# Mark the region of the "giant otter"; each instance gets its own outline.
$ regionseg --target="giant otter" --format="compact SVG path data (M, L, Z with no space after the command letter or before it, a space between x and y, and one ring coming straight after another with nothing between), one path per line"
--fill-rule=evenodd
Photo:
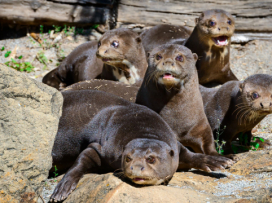
M198 55L196 66L199 78L199 83L204 85L213 82L222 84L228 81L237 79L231 70L229 61L230 55L230 46L231 36L233 35L235 27L235 22L233 17L226 11L217 9L213 9L202 12L199 18L196 19L196 25L192 33L185 27L181 26L167 25L158 25L143 32L141 36L143 43L146 52L151 52L152 49L163 44L180 44L185 46Z
M272 112L272 76L264 74L257 74L248 77L243 82L237 81L231 81L224 84L219 88L206 88L200 85L200 89L204 104L205 112L215 137L217 136L217 132L220 132L219 140L222 141L222 140L226 141L226 145L223 148L225 154L233 153L231 146L231 141L235 140L241 132L245 136L248 136L245 144L249 145L252 137L251 131L264 117Z
M69 54L65 60L60 65L60 66L48 73L43 79L43 83L58 89L62 89L69 85L73 84L80 81L88 80L97 78L98 79L102 79L119 81L128 84L136 84L140 85L145 73L147 66L147 62L145 58L145 53L141 42L141 38L135 33L128 29L120 28L113 30L107 31L98 42L94 41L85 43L79 46Z
M217 157L192 153L177 141L176 135L162 118L153 111L146 107L129 102L114 95L100 91L94 90L67 90L62 93L64 98L63 113L59 123L59 127L52 151L53 163L60 170L65 170L70 168L56 187L50 199L52 201L63 201L74 190L78 182L83 175L87 173L92 173L113 171L121 168L128 179L137 184L150 185L154 185L168 182L171 178L177 169L192 168L200 169L205 171L218 170L223 169L233 163L225 157Z
M215 148L215 145L212 131L204 111L203 103L199 88L197 72L195 66L197 59L197 55L184 46L175 44L166 44L153 49L149 56L148 67L142 86L141 86L136 98L136 103L146 106L158 113L169 125L177 135L177 139L185 146L192 148L195 152L212 155L219 155Z

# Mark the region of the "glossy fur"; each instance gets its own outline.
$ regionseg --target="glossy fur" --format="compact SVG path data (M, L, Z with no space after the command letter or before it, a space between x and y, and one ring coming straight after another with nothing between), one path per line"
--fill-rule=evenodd
M79 46L68 55L66 59L62 62L60 66L48 73L43 79L43 83L61 90L70 85L81 81L93 79L102 79L118 81L128 84L136 84L140 85L147 67L147 62L145 58L145 53L139 35L128 29L119 28L114 30L107 31L101 38L99 42L95 41L85 43ZM119 43L119 47L113 47L111 43L115 41Z
M212 155L219 155L215 148L213 135L204 111L203 103L199 88L197 73L195 66L197 55L192 53L189 49L181 45L163 45L156 48L151 52L149 59L149 66L142 85L137 95L136 103L146 106L158 113L170 126L177 135L177 139L185 146L190 147L197 153L200 153ZM176 77L171 80L163 77L166 73L170 73ZM176 60L177 55L183 57L182 63ZM161 59L157 60L159 55Z
M61 91L80 90L97 90L102 91L113 94L122 98L126 100L134 103L136 99L136 96L138 92L139 88L139 86L135 85L128 85L121 82L116 81L102 80L92 79L94 80L91 80L79 82L69 86L63 90Z
M239 133L246 133L248 137L248 145L252 137L251 131L264 117L272 112L272 76L263 74L256 74L249 77L242 82L238 81L230 81L218 88L206 88L200 85L200 89L203 99L204 106L207 117L214 134L216 138L216 132L221 129L222 133L219 138L221 142L223 140L227 142L224 148L224 154L233 153L231 146L231 141L235 140L238 137ZM253 93L257 93L259 97L255 99L251 98ZM223 129L225 125L227 129Z
M191 35L188 37L188 31L183 26L163 25L159 25L143 32L141 35L146 52L150 52L154 47L164 44L169 43L185 45L187 47L194 53L198 54L198 60L196 64L199 78L199 83L204 85L213 82L222 84L231 80L237 80L236 76L233 73L230 68L229 60L230 56L230 39L234 32L235 27L235 23L233 18L230 14L223 10L214 9L205 11L196 20L196 25ZM229 44L222 46L218 46L215 42L213 38L223 36L227 38ZM211 21L215 24L211 27Z
M229 160L223 157L217 159L212 156L192 153L177 141L176 135L162 118L156 113L146 107L129 102L113 95L101 91L91 90L72 90L62 92L64 99L63 114L60 120L58 131L52 151L53 163L60 170L70 169L68 171L56 187L51 197L50 201L60 201L66 198L75 188L78 182L83 175L87 173L97 173L113 171L117 169L121 169L126 177L133 182L137 184L153 184L167 183L171 179L177 168L183 169L192 168L201 169L205 171L218 170L222 169L230 164Z

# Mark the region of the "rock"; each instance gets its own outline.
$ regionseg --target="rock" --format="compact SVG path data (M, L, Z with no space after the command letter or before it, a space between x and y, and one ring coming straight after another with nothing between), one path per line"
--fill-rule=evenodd
M162 203L185 202L183 203L192 202L197 203L208 202L212 203L214 202L218 202L218 198L213 195L201 193L197 191L190 189L184 189L176 187L159 186L141 187L137 186L133 186L123 181L111 174L101 175L88 174L83 177L80 181L77 187L73 193L63 202L66 203L83 202L87 203L98 202L122 203L120 202L143 203L141 202L150 203ZM223 200L219 202L229 203L233 203L237 201L232 198Z
M36 81L10 68L0 64L0 155L0 203L11 202L37 202L42 191L44 182L47 179L49 170L52 165L51 151L53 146L54 139L56 134L63 101L61 93L50 87Z
M188 172L176 172L174 176L167 186L161 186L140 187L131 184L124 179L119 179L120 174L114 174L110 173L101 175L93 174L87 174L82 178L74 191L68 197L64 202L66 203L79 202L108 202L112 203L127 202L135 203L146 202L150 203L179 202L192 202L196 203L201 202L211 202L209 203L218 202L246 203L257 202L272 202L272 171L271 167L272 153L268 150L258 150L237 155L241 159L229 169L222 171L208 173L196 170L192 170ZM47 202L57 182L61 180L62 176L54 180L48 180L50 187L45 190L43 196Z

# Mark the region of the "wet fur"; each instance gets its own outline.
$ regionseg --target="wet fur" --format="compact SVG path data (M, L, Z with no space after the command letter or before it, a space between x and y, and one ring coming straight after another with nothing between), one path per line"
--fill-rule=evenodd
M148 30L144 31L141 35L145 49L147 53L157 46L164 44L179 44L188 47L192 52L197 54L199 58L196 64L199 78L199 83L205 85L212 82L223 84L224 83L231 80L237 80L236 76L233 73L230 68L229 60L230 56L230 38L228 45L224 47L215 47L211 41L211 36L224 35L231 37L234 31L235 25L234 19L230 14L223 10L214 9L205 11L196 20L196 25L192 33L189 32L187 28L183 26L163 25L158 25ZM217 25L213 28L207 28L207 23L210 19L216 20ZM227 25L227 19L232 21L231 25ZM219 27L221 31L217 31Z
M245 92L242 92L241 89L244 91L245 87L249 84L254 87L258 87L261 92L267 92L261 96L267 95L270 99L272 105L272 98L271 100L272 90L272 76L263 74L257 74L247 78L244 82L236 81L231 81L224 84L219 88L206 88L200 85L200 89L203 100L205 110L208 120L213 131L214 136L216 139L216 133L219 129L223 129L225 125L227 127L220 136L219 139L227 142L224 148L225 154L233 153L231 147L231 141L235 140L241 132L243 133L247 133L248 137L248 143L250 143L252 136L251 130L269 113L265 114L259 114L257 110L251 107L250 102L246 102L248 99ZM266 93L270 91L270 94Z
M72 51L60 65L60 66L45 75L42 82L59 90L61 90L70 85L81 81L95 79L103 79L117 81L132 84L136 83L136 84L140 85L146 69L147 67L147 63L145 58L145 54L139 35L128 29L119 28L114 30L107 31L100 39L104 53L107 49L106 57L113 58L120 58L125 61L125 63L132 66L132 67L122 64L116 67L102 62L101 58L96 56L99 50L97 41L87 42L79 46ZM120 41L120 47L114 51L109 51L112 49L110 44L113 39ZM124 77L120 76L124 75Z

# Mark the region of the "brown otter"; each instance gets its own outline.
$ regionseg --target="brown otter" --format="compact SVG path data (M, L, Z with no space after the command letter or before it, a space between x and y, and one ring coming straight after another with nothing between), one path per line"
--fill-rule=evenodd
M67 86L77 82L96 78L100 78L103 68L103 64L102 60L96 57L97 45L97 41L90 41L92 42L87 42L81 45L74 49L56 69L54 69L44 76L42 82L59 90L63 89Z
M112 171L121 168L128 179L137 184L150 185L154 185L168 182L178 168L194 168L206 171L217 170L223 169L233 162L223 156L219 158L202 154L196 154L189 151L177 141L175 134L163 119L153 111L146 107L129 102L111 94L100 91L92 90L71 91L62 92L64 98L63 113L59 123L59 127L52 151L53 165L62 170L71 167L56 187L50 199L55 202L64 200L75 188L78 182L83 175L87 173L98 173Z
M128 85L121 82L105 80L92 79L94 80L90 80L79 82L69 86L63 90L61 91L80 90L97 90L102 91L113 94L133 103L136 101L136 96L139 89L139 86L135 85Z
M199 78L199 83L203 85L209 83L214 82L222 84L231 80L237 80L236 76L233 73L230 68L229 60L230 56L230 39L234 32L235 26L234 18L226 11L217 9L211 9L213 10L208 10L201 13L200 17L196 19L196 25L190 37L187 36L191 33L187 29L182 26L164 25L159 25L143 32L141 36L145 50L149 52L157 46L168 43L171 44L179 44L184 45L192 51L192 52L197 54L199 58L196 64Z
M242 82L236 81L231 81L224 84L219 88L206 88L200 85L200 89L203 99L204 106L207 117L215 137L217 132L221 130L219 138L220 141L225 140L226 144L223 149L225 154L232 153L231 142L237 138L240 133L247 135L248 140L245 142L249 145L252 136L251 131L264 117L272 112L272 75L256 74L249 77Z
M136 103L144 105L148 107L161 115L161 116L170 126L177 135L177 139L185 146L192 148L196 152L211 155L219 155L215 148L214 138L206 116L204 110L202 98L199 89L197 72L195 66L197 59L197 55L182 45L166 44L153 49L149 56L148 67L142 86L141 86L136 98Z
M119 81L128 84L136 84L140 85L145 73L147 66L144 49L141 42L141 38L135 33L128 29L120 28L113 30L107 31L98 42L88 42L81 45L71 52L58 68L55 69L50 72L43 78L43 82L58 89L62 89L67 86L75 83L81 81L93 79L102 79Z

